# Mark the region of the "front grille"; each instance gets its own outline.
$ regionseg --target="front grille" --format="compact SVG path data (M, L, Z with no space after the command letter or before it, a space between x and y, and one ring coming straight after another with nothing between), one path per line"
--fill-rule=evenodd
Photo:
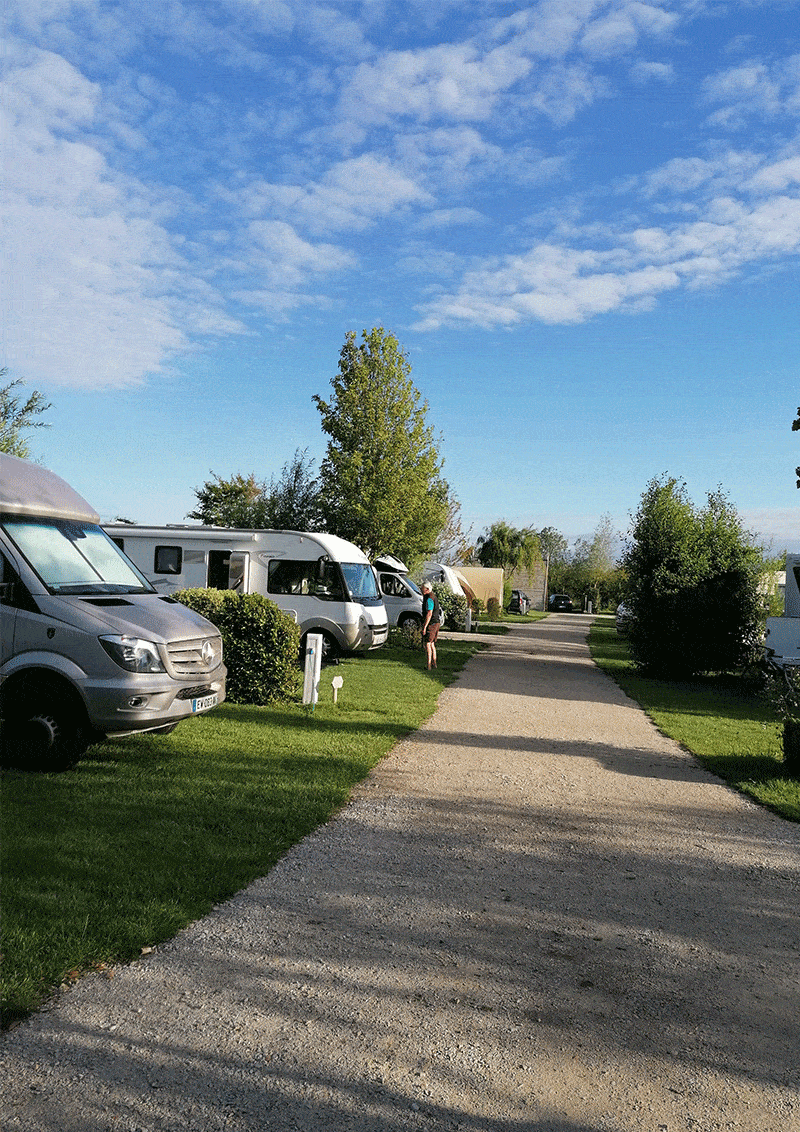
M197 698L211 694L214 689L209 685L204 685L187 688L182 688L175 697L178 700L187 700Z
M217 668L221 662L222 656L222 642L220 637L202 637L183 641L169 643L168 648L169 661L176 675L183 676L206 673ZM203 647L207 644L211 646L210 655L207 663L203 658Z

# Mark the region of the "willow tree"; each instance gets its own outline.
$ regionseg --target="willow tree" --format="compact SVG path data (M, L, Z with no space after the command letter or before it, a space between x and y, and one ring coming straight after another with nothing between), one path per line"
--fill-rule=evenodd
M327 531L354 542L372 558L381 553L393 553L411 564L430 553L447 522L449 490L441 475L442 466L433 429L427 422L428 405L410 379L411 365L396 338L381 327L363 331L361 342L349 331L340 354L338 374L332 379L333 395L328 402L318 395L313 398L321 415L321 427L329 439L319 475L320 503Z

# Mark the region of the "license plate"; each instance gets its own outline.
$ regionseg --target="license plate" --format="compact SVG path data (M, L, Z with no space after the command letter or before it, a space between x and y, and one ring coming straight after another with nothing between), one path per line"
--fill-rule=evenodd
M218 694L212 694L199 698L193 699L191 702L193 713L207 710L217 705L218 701Z

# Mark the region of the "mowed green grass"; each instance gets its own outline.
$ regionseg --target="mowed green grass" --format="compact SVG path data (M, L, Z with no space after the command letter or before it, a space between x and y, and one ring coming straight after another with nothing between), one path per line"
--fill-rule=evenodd
M681 683L639 676L631 664L626 640L617 635L612 618L600 617L592 626L589 641L594 661L612 676L625 692L644 709L663 733L676 740L695 755L709 770L738 790L790 820L800 821L800 782L786 773L782 759L782 728L772 708L760 695L755 680L733 675L711 676Z
M63 774L29 774L7 770L2 774L3 1020L5 1025L34 1009L53 988L90 968L131 958L167 938L270 869L290 846L331 817L348 799L351 790L394 745L434 712L438 695L480 646L478 642L442 641L437 672L425 672L423 653L390 648L322 670L320 702L313 712L299 704L262 708L224 704L209 715L184 722L169 736L138 736L93 747L75 769ZM336 674L344 678L337 705L333 704L331 681Z

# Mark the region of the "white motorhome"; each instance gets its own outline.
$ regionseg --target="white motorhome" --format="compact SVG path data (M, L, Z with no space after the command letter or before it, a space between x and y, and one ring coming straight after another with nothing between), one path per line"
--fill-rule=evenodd
M215 588L262 594L294 618L304 638L310 631L323 635L323 659L327 661L341 652L360 652L384 646L388 637L387 615L369 559L353 544L330 534L192 526L147 527L113 523L104 528L158 590L167 594L183 588Z
M409 577L406 565L393 555L385 555L375 560L374 564L387 613L390 626L415 625L421 628L423 600L421 590Z
M0 743L4 760L15 765L61 767L71 765L92 741L107 734L171 730L181 719L206 712L226 698L221 633L206 619L156 591L99 526L99 515L63 479L35 464L0 453L0 718Z
M781 667L800 666L800 555L787 555L784 595L784 616L767 618L765 648L767 658Z

